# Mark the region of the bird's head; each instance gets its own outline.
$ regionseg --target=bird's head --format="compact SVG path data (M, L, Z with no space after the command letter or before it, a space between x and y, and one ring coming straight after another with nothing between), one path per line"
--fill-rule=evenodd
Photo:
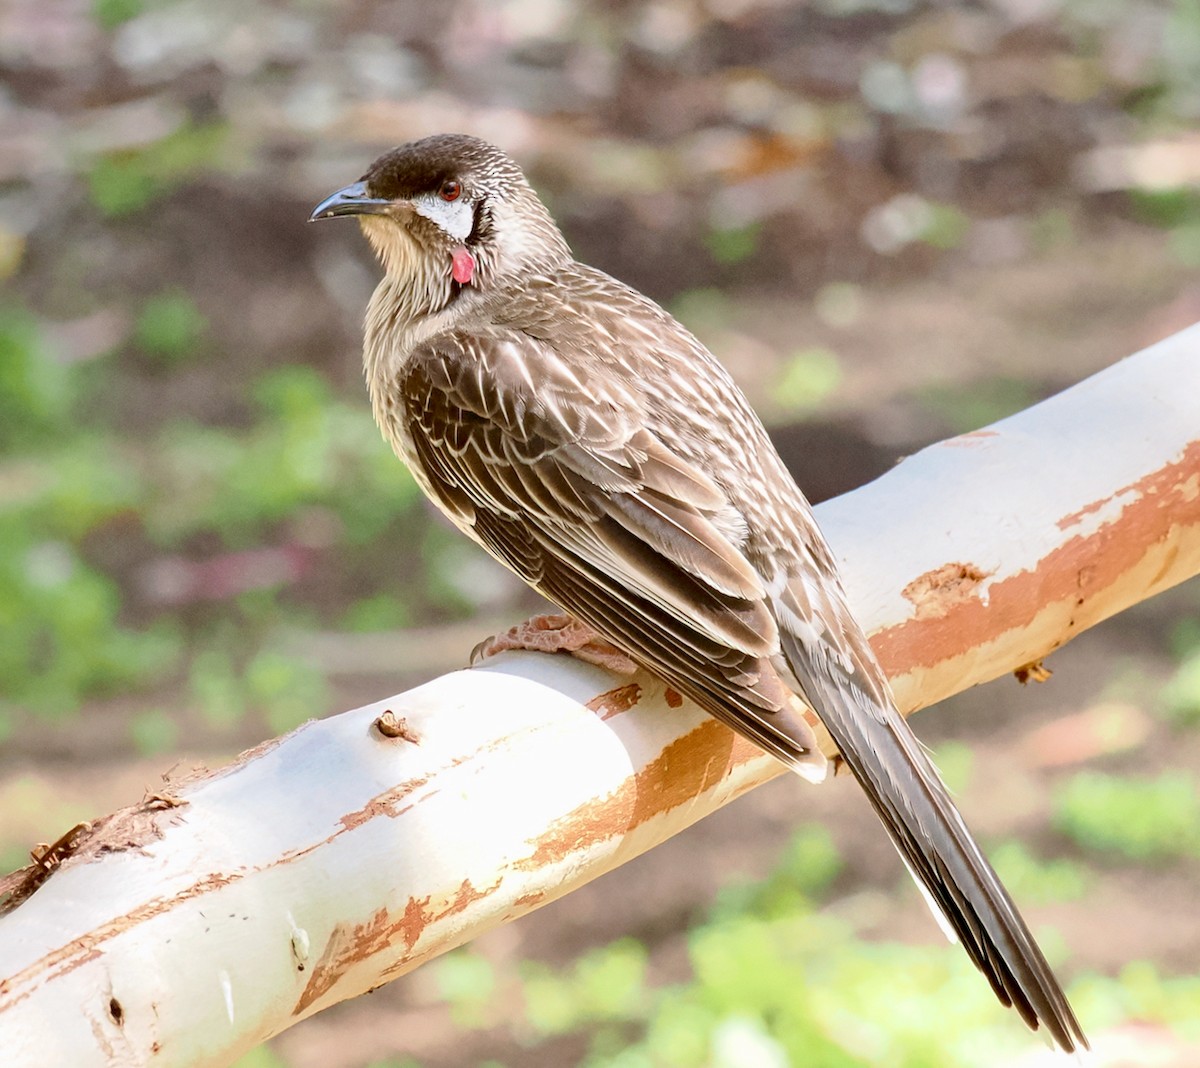
M401 146L377 159L360 180L339 190L320 203L311 214L310 221L349 215L358 216L363 230L393 281L429 297L421 302L434 311L469 287L483 291L507 279L554 266L571 255L554 221L515 163L499 149L480 139L464 135L437 135Z

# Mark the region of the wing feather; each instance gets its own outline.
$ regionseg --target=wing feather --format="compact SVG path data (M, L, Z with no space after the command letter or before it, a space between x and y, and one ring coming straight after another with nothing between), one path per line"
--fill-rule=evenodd
M617 404L597 404L588 415L567 414L545 382L556 373L554 354L532 338L542 389L529 395L529 374L511 374L512 338L490 346L480 339L450 334L431 342L412 358L403 381L412 447L440 502L452 501L461 516L464 497L470 502L469 530L487 550L562 608L595 628L649 669L810 778L823 774L824 760L801 708L770 663L779 650L778 633L758 575L739 547L722 531L739 527L730 502L713 481L645 429L628 421ZM459 363L484 363L498 361L486 374L466 374ZM508 425L519 412L521 425Z

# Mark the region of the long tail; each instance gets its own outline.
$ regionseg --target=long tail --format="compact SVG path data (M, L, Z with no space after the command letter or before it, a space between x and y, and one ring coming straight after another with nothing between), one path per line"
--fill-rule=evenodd
M804 682L805 695L867 795L918 884L939 911L1004 1005L1015 1008L1031 1030L1043 1025L1060 1048L1068 1052L1089 1046L1073 1011L1020 913L964 822L931 761L887 694L867 683L867 689L785 629L781 634L783 651L796 676Z

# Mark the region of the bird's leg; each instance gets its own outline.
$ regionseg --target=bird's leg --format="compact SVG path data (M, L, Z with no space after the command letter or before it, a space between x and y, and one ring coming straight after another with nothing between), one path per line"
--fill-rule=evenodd
M548 653L567 652L579 659L622 675L633 675L639 668L634 661L591 628L568 614L541 614L533 617L477 645L470 656L472 665L499 653L512 650L528 650Z

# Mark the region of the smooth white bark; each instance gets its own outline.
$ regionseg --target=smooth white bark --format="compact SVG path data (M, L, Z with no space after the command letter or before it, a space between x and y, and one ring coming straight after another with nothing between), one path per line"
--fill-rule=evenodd
M306 726L221 770L168 790L182 805L156 801L102 820L37 892L0 921L0 1043L6 1066L220 1065L305 1016L369 989L628 860L778 772L781 768L648 678L618 679L566 657L508 653L479 670L450 674L405 694ZM1192 328L1009 420L925 450L875 483L819 508L819 518L840 559L853 603L894 679L902 708L915 708L1036 659L1101 619L1200 571L1200 329ZM373 723L385 708L403 718L418 740L383 736Z

